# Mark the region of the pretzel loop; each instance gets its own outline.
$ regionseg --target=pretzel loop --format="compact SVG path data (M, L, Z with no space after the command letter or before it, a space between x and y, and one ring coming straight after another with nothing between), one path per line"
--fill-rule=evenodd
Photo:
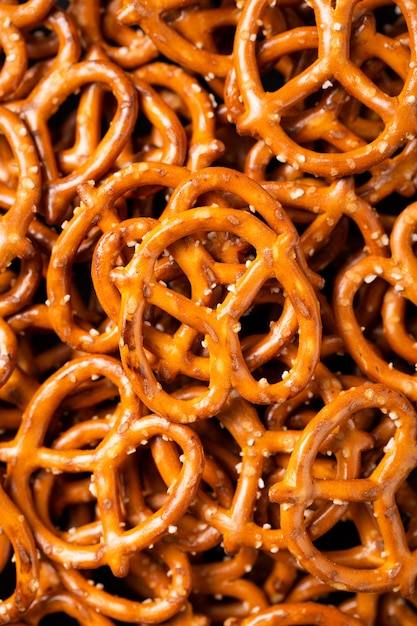
M248 132L265 140L274 154L284 161L288 161L292 166L319 176L344 176L366 170L382 161L404 143L407 137L413 138L416 131L416 123L413 94L415 90L416 75L414 65L409 70L396 106L394 100L382 92L349 58L350 27L356 3L337 3L335 7L316 2L313 6L318 26L318 59L308 68L290 80L275 92L267 93L263 89L255 62L255 45L259 21L267 4L266 0L262 2L252 2L246 3L236 32L234 54L240 61L235 67L237 86L244 105L244 113L236 113L236 123L241 132ZM336 80L349 93L380 116L385 126L377 138L365 145L360 142L344 149L342 153L320 154L293 141L285 130L285 117L294 106L323 85ZM410 38L414 38L413 5L401 2L401 8L410 23ZM269 112L268 116L271 121L265 129L256 124L259 108Z
M294 448L284 480L271 488L270 497L281 504L281 525L289 549L308 571L338 589L360 589L367 592L397 588L399 584L404 594L413 594L415 570L413 553L406 544L404 532L394 498L397 487L416 465L416 449L408 443L414 441L416 424L415 413L404 397L383 385L376 385L347 390L332 402L324 407L306 427ZM365 570L338 564L335 552L334 561L318 551L309 539L304 527L304 513L311 500L324 497L343 501L347 497L357 502L370 502L373 507L383 542L383 554L374 560L374 565ZM345 425L357 411L366 407L374 407L388 410L397 427L392 439L384 448L384 454L377 466L366 478L362 477L354 479L355 489L347 493L345 480L310 481L311 466L307 460L315 458L321 444L335 428ZM401 472L399 472L396 458L401 458ZM393 527L396 539L393 544Z
M62 66L49 73L29 98L21 104L21 110L30 129L36 140L38 151L45 164L45 174L48 181L48 194L46 200L45 215L49 223L59 223L67 212L68 204L75 194L78 185L91 178L98 178L108 171L109 165L120 152L128 139L135 123L137 111L137 99L133 85L126 75L110 62L87 60L79 63ZM75 171L60 178L47 124L47 120L74 91L91 82L97 82L109 87L109 90L117 101L117 108L111 125L95 150L83 164L79 165Z
M253 297L249 292L246 299L237 298L234 293L247 292L244 286L251 281L259 287L268 279L275 275L279 282L285 286L292 302L297 306L302 305L303 314L299 319L300 345L305 346L302 374L298 362L288 380L271 386L271 392L263 382L254 384L257 401L268 402L273 397L281 400L297 392L305 383L306 378L304 368L314 367L316 361L319 329L317 307L314 295L304 284L302 274L291 261L294 238L289 234L281 235L276 239L273 232L249 214L231 209L221 211L206 207L198 209L192 209L163 222L145 237L121 279L119 287L122 292L121 351L122 359L133 385L142 399L152 410L180 421L190 421L218 413L232 385L238 386L243 391L244 385L239 386L244 375L238 348L237 337L240 327L238 323L239 318L250 305ZM215 312L192 303L182 296L155 282L152 275L155 262L162 252L173 244L180 232L182 238L203 230L209 232L220 228L245 239L258 250L258 256L237 281L236 285ZM205 338L210 355L210 378L219 381L216 385L210 384L206 393L198 400L172 402L156 380L145 355L142 334L145 301L162 306L183 323L189 326L191 318L196 331ZM291 271L297 274L292 287L286 285L287 261L291 266ZM221 347L228 344L233 358L225 356ZM140 300L132 294L132 289L144 295L144 300Z

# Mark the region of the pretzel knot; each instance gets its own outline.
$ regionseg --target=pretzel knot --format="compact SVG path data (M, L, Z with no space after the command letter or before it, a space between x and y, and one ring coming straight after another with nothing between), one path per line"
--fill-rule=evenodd
M302 26L275 35L257 45L258 33L269 0L246 2L236 32L234 47L234 69L229 79L225 100L240 132L263 138L278 159L304 171L321 176L342 176L365 171L391 155L417 133L417 122L415 113L417 70L413 52L409 54L397 41L379 33L370 37L363 37L361 19L366 20L366 8L355 2L341 0L333 4L320 0L311 2L316 26ZM264 91L261 78L264 65L267 69L282 56L317 48L318 59L312 53L310 65L302 71L298 70L276 90ZM353 131L348 120L343 124L343 104L353 100L367 109L381 121L381 127L370 142ZM374 57L381 58L387 67L396 71L402 79L400 93L394 96L386 92L365 73L365 59ZM416 51L415 7L413 2L406 1L398 3L409 27L410 49ZM330 147L328 151L308 147L320 138ZM305 103L309 97L317 103L312 107ZM389 48L397 51L390 56L384 52ZM264 123L259 123L259 111L263 112Z
M386 386L377 384L360 386L343 392L316 415L303 430L291 456L283 481L272 486L270 490L270 500L281 503L281 527L289 550L302 566L321 580L339 589L366 592L394 590L401 590L403 595L413 596L417 571L415 552L408 547L404 529L395 497L397 490L415 467L417 462L416 431L417 424L415 411L404 397ZM307 533L305 518L308 507L316 499L330 500L337 503L367 503L373 510L380 538L368 547L368 557L365 569L340 563L337 551L328 556L317 549ZM322 449L329 449L329 436L341 440L355 427L355 414L365 408L375 408L388 415L395 427L394 433L385 443L374 466L352 478L312 479L312 465Z
M120 352L125 371L138 395L151 410L178 422L188 422L217 414L226 400L231 389L235 389L244 397L258 403L281 402L295 394L307 384L318 360L321 329L315 293L298 263L295 248L299 242L293 232L276 233L249 212L208 206L182 212L164 220L145 235L129 264L118 272L116 282L121 293ZM297 357L283 380L269 383L265 378L256 381L245 363L239 339L240 319L252 305L260 288L269 280L273 288L285 290L297 320L299 340ZM255 251L252 257L237 264L218 263L208 252L208 243L217 233L235 237ZM206 391L196 398L185 400L173 397L164 390L153 371L154 358L150 359L147 350L155 355L160 379L172 380L182 371L196 379L209 381ZM176 257L190 285L191 299L185 287L179 292L173 284L160 283L155 274L156 263L166 251ZM147 317L150 305L165 313L181 324L173 335L161 326L154 328ZM192 359L197 341L208 352ZM186 255L177 253L179 241L188 242ZM192 254L197 263L189 263Z
M125 576L128 570L130 555L152 544L180 519L194 496L203 467L202 449L197 436L186 426L171 423L158 416L141 417L141 405L127 383L119 362L109 357L91 357L69 362L44 383L27 407L15 440L2 450L3 460L11 460L19 453L26 462L20 464L10 463L9 485L13 498L24 514L42 551L55 561L78 568L97 567L107 563L117 576ZM183 452L177 474L171 476L166 499L158 510L152 511L142 503L142 511L137 510L135 519L130 521L125 518L125 507L118 477L123 471L123 465L136 448L144 448L154 437L165 437L174 441ZM90 496L97 501L98 518L66 530L58 530L51 518L50 506L44 502L51 498L55 480L62 474L90 474ZM60 405L78 401L73 391L80 392L86 384L93 385L89 394L94 399L94 384L99 386L102 376L110 383L110 397L121 399L107 418L75 425L57 439L51 447L47 447L44 437ZM30 427L34 419L37 423L36 431Z

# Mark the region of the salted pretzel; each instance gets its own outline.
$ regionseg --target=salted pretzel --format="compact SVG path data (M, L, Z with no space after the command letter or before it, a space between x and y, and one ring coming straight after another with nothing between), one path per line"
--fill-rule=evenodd
M48 222L59 223L63 220L67 212L69 203L75 196L77 186L94 176L98 177L105 173L112 161L123 148L135 123L137 102L133 85L124 73L110 62L87 60L77 63L60 66L50 72L37 85L28 98L13 105L13 109L24 118L37 143L37 148L44 165L44 174L48 182L48 196L45 200L45 215ZM117 107L112 124L99 143L99 147L71 173L61 177L58 170L52 142L47 126L47 121L71 93L84 86L95 82L109 86L110 91L114 88L113 94L117 102Z
M186 68L197 72L210 82L217 77L224 77L232 66L230 54L222 54L216 50L212 50L213 44L212 32L223 25L236 24L238 12L234 6L202 9L196 14L191 0L165 0L154 2L146 2L123 2L118 17L122 23L132 25L139 25L154 42L160 52L172 60ZM187 34L185 37L181 30L182 24ZM170 14L174 16L173 21L168 18ZM176 9L180 11L175 20ZM188 16L187 8L191 9ZM183 22L188 22L188 27Z
M185 610L188 596L191 590L191 570L187 556L173 546L166 545L162 543L146 552L137 551L131 560L131 575L134 576L133 587L137 586L139 590L138 597L135 601L125 598L116 596L105 590L100 582L95 582L93 573L91 578L87 578L75 569L70 570L61 565L57 566L62 582L68 591L84 597L87 605L101 613L115 619L130 623L155 623L168 620ZM145 581L146 588L150 588L155 595L154 599L147 595L141 603L139 597L143 592L139 580Z
M264 139L278 159L289 162L292 166L319 176L342 176L366 170L378 164L415 135L415 69L414 56L408 57L407 52L394 40L394 47L398 46L399 58L406 73L400 93L394 98L381 90L361 69L362 59L355 60L355 35L352 29L352 21L359 18L361 13L357 3L341 2L332 7L325 3L312 3L316 25L287 31L266 40L257 54L256 44L263 13L269 2L265 2L246 2L234 38L234 58L239 61L235 63L231 77L233 81L227 87L228 106L239 130ZM270 62L272 48L279 56L307 48L318 48L318 59L313 57L308 67L293 76L281 87L269 92L264 90L261 79L262 64ZM345 100L344 90L383 121L383 129L369 143L350 131L339 119L339 111ZM412 4L400 3L409 25L409 44L413 56L415 48L414 10ZM340 134L343 144L333 144L338 151L317 151L303 144L320 138L332 144ZM309 96L322 89L324 84L324 91L315 108L300 113L297 107ZM265 126L258 124L260 108L268 122ZM372 49L372 56L380 57L382 45ZM383 59L385 63L396 63L386 54ZM368 48L373 44L374 38L366 40ZM363 50L359 34L357 48ZM310 127L308 120L312 117L317 119ZM353 43L351 58L349 41L352 37ZM379 33L378 38L388 43Z
M404 595L413 595L415 576L412 551L408 549L399 515L392 495L415 466L415 450L408 443L413 440L415 425L415 412L402 396L396 396L394 391L381 385L348 389L330 404L325 406L306 427L292 454L286 474L282 482L273 486L270 491L271 500L281 503L281 524L288 548L304 567L322 580L338 588L345 590L354 588L363 591L374 591L401 590ZM337 551L330 558L318 553L303 528L303 517L309 502L316 498L344 502L346 497L346 481L331 480L307 482L303 477L309 475L307 458L310 453L315 457L321 444L336 426L348 423L356 411L366 407L386 408L395 424L395 432L383 448L384 454L373 470L364 477L355 480L354 502L369 502L373 508L382 541L380 549L376 548L376 554L370 557L369 569L361 570L337 563ZM399 474L395 457L397 453L401 458L402 475Z
M232 209L222 211L209 207L191 209L163 222L152 230L150 237L146 238L118 282L122 295L121 313L122 319L122 330L120 350L123 362L133 384L146 404L158 412L181 422L188 421L217 413L224 402L232 386L246 397L259 402L267 402L274 398L282 400L288 397L303 386L305 379L305 369L310 370L317 357L315 347L320 330L315 311L316 305L313 293L305 289L302 295L297 289L302 280L302 273L289 258L292 253L279 252L280 246L292 248L295 243L289 232L277 237L250 214L237 212ZM305 353L304 358L299 356L287 379L271 385L256 382L249 374L239 353L237 334L240 329L239 318L250 305L253 297L249 295L242 302L233 296L234 292L243 290L248 280L255 280L259 288L267 279L275 277L297 303L303 301L305 309L298 321L300 340L300 349ZM226 275L228 285L236 283L235 289L231 289L223 304L219 303L214 314L208 298L205 303L203 289L199 288L201 304L196 305L181 294L168 289L153 278L153 265L162 252L173 244L178 237L177 232L189 236L200 231L210 232L221 229L244 239L259 250L257 257L247 269L240 268L241 277L235 273L231 281ZM144 295L149 304L164 308L184 324L204 338L209 354L210 382L206 392L196 401L175 401L166 397L150 368L142 347L136 339L142 335L144 305L132 294L131 289ZM289 260L291 265L291 272L299 277L293 292L286 282L282 269ZM220 356L224 343L233 345L232 352L234 360ZM215 282L222 283L221 274L214 272ZM263 246L259 246L258 237L262 231ZM275 248L277 261L273 258ZM210 284L204 287L211 290Z
M198 477L202 470L202 457L198 439L185 426L175 425L157 416L140 419L141 409L138 401L128 389L123 389L124 377L117 362L108 357L91 357L70 362L48 380L34 397L22 418L22 427L18 432L15 440L2 450L3 460L12 459L20 448L30 447L32 454L24 453L29 461L25 467L10 468L8 478L10 490L33 528L38 543L53 560L79 567L96 567L106 562L116 575L125 575L128 570L128 554L151 544L174 523L187 507L198 485ZM145 515L135 528L124 529L122 503L117 493L117 479L118 467L123 461L128 451L134 451L137 446L146 445L147 440L158 435L172 437L183 450L183 466L178 475L173 477L168 500L157 514ZM93 451L79 449L78 462L71 461L72 453L58 440L55 448L43 447L43 436L58 405L74 389L92 378L104 376L119 388L123 400L119 408L115 407L114 424L109 430L109 419L99 435L103 442ZM41 468L54 472L86 472L91 474L91 490L102 512L99 522L90 526L88 531L89 543L85 544L81 527L79 542L77 531L57 532L50 519L45 519L45 507L38 505L30 487L32 473ZM28 426L46 401L49 410L43 413L45 418L43 427L36 435ZM110 447L114 465L109 466L106 445ZM50 406L50 393L56 401L55 407ZM130 434L128 440L124 435L128 429ZM36 447L40 454L33 454ZM93 429L94 441L97 436ZM60 390L58 395L55 388ZM114 387L110 392L115 393Z
M187 167L192 170L196 170L206 167L223 155L224 149L222 142L217 139L215 133L215 114L212 99L193 76L186 72L182 68L159 62L147 64L136 70L134 75L152 85L171 90L180 97L186 106L187 112L191 119L192 130L189 142L188 152Z
M406 300L416 303L413 277L415 270L415 257L413 249L413 236L415 225L416 204L412 203L402 212L396 221L390 237L391 259L372 255L359 260L341 273L338 279L333 303L335 316L340 334L353 357L357 359L364 371L376 381L390 380L390 385L400 390L413 400L415 396L415 374L397 370L391 361L387 362L365 337L356 320L352 304L354 295L362 284L371 282L378 277L389 285L383 300L382 313L386 336L391 348L411 363L415 363L413 343L401 323L404 318L404 308Z

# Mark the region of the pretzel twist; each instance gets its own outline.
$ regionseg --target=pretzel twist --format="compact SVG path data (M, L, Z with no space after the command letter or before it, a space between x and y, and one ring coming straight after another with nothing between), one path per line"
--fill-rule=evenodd
M378 277L390 285L384 297L382 312L388 340L392 348L396 350L410 362L414 362L414 346L407 333L401 325L402 310L406 300L416 303L414 283L412 277L415 270L415 258L412 246L416 207L414 203L406 208L397 219L390 238L391 250L391 259L372 255L359 260L340 274L335 290L334 307L335 316L340 334L352 355L370 377L381 382L385 381L414 400L415 396L415 375L400 371L378 353L364 335L358 324L352 304L354 296L361 284L371 282ZM402 348L397 341L392 339L394 328L405 343ZM390 319L392 312L397 316Z
M332 7L325 3L314 2L312 6L317 27L309 27L298 32L287 31L274 37L272 42L265 43L265 57L273 46L280 54L290 53L300 48L318 47L318 59L303 71L294 76L276 91L266 92L262 85L256 52L256 41L260 22L267 3L263 2L246 2L236 32L233 57L239 60L234 67L236 86L229 86L230 109L240 131L264 138L276 157L284 162L288 161L292 166L319 176L343 176L369 169L388 157L408 139L413 139L416 131L414 99L415 83L415 63L409 66L407 56L402 66L407 68L401 92L395 99L381 90L361 69L361 61L355 59L355 38L351 58L349 42L352 35L352 21L358 18L357 3L341 2ZM291 127L291 111L310 95L333 81L344 88L346 92L380 117L384 126L378 136L368 143L351 136L348 142L349 130L337 121L338 107L330 103L333 95L337 98L339 87L330 88L330 100L316 107L318 120L311 128L328 128L323 137L331 140L343 129L344 144L339 146L341 153L333 151L329 154L305 147L303 143L317 137L308 134L303 137L301 125L300 142L297 141L297 126ZM401 3L401 9L406 17L410 40L410 49L415 50L414 8L412 4ZM263 127L258 124L258 112L261 108L269 123ZM243 104L235 107L233 103L238 93ZM392 64L391 57L385 56L384 61ZM380 55L381 46L377 48L376 55ZM290 127L286 130L288 114ZM258 61L262 65L262 54ZM400 59L404 51L401 47Z
M278 236L249 214L230 209L221 211L205 207L181 213L155 227L142 243L119 282L119 287L122 292L121 355L125 367L135 388L146 404L159 413L180 421L189 421L217 413L232 386L246 397L258 402L270 402L272 398L283 401L301 388L316 362L320 330L314 293L308 290L302 273L291 258L295 241L289 232ZM257 256L247 269L242 270L233 290L229 286L229 293L222 304L218 305L215 312L202 300L203 308L155 281L153 277L154 264L163 251L174 243L178 237L177 232L189 236L200 231L214 231L220 228L244 239L257 249ZM250 305L253 297L249 293L245 299L233 295L244 291L249 281L260 286L274 276L286 291L296 309L302 301L303 309L298 319L301 353L287 379L271 385L255 381L249 374L241 356L236 336L240 329L239 318ZM150 368L144 352L142 335L144 303L132 294L132 289L142 294L148 303L167 309L169 313L188 326L193 318L193 327L205 340L209 353L210 383L207 391L196 401L173 401L161 388ZM232 358L223 354L222 345L229 345ZM289 275L295 276L291 285L286 282ZM221 280L221 275L215 275L217 282ZM262 245L258 243L262 232Z
M198 438L186 427L170 423L158 416L139 419L141 412L139 401L124 385L126 380L118 362L108 357L93 357L71 361L54 375L39 389L22 418L22 424L14 441L2 450L3 460L10 460L18 453L28 460L24 466L10 467L9 478L11 493L27 518L44 553L49 554L52 559L62 563L71 563L73 567L98 567L106 562L118 576L124 576L128 570L128 555L149 545L180 517L193 497L202 469L202 458ZM117 472L126 455L141 445L145 446L149 439L159 435L173 438L183 450L183 466L171 484L169 498L159 511L145 518L133 528L123 530L122 503L117 492ZM55 448L44 447L42 443L55 410L73 390L87 381L105 375L119 390L122 399L120 407L116 408L114 425L109 429L105 427L101 443L92 451L79 449L75 458L73 450L67 450L64 443L62 450L59 438ZM93 494L101 511L100 522L91 527L88 545L83 539L83 531L79 542L77 532L57 532L50 519L44 519L45 511L43 506L39 512L31 490L31 477L36 470L42 468L53 473L72 472L90 472ZM36 434L30 427L36 414L41 414L45 417ZM112 466L108 464L109 453L113 460ZM50 403L51 392L54 398L54 407Z
M270 491L271 500L281 503L281 524L288 548L306 569L321 579L340 589L354 589L368 592L372 591L400 589L404 595L413 595L415 577L413 552L409 550L405 540L404 532L394 498L398 486L415 466L416 451L409 441L414 441L415 413L406 400L391 389L381 385L377 385L347 390L330 404L326 405L305 428L294 449L283 481L273 486ZM381 552L377 549L371 561L374 565L365 570L347 567L337 562L337 555L329 559L314 547L304 528L304 514L309 502L317 498L331 499L343 503L347 497L346 487L348 480L318 480L311 482L308 458L314 459L322 443L336 427L352 428L349 422L356 411L370 407L388 410L396 426L395 432L383 449L384 454L375 468L364 477L355 478L355 488L348 497L357 502L369 502L373 508L382 541ZM401 474L398 470L397 454L401 457ZM396 539L393 543L393 527ZM342 429L341 438L346 436Z

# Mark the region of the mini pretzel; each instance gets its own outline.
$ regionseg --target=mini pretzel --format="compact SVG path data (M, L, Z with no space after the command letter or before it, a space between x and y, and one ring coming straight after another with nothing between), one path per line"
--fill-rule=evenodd
M121 5L120 0L107 1L104 6L95 1L87 4L76 0L70 4L69 9L75 18L89 47L98 45L105 51L109 58L123 68L132 69L152 60L157 56L158 51L150 38L141 32L122 25L116 17Z
M11 442L2 452L4 460L13 458L20 448L38 450L37 454L26 455L28 462L24 467L10 468L10 488L19 506L27 518L43 551L59 562L71 563L80 567L97 567L104 563L109 564L117 575L126 575L128 568L127 555L149 545L168 528L187 507L198 484L198 477L202 470L202 459L198 439L183 426L171 424L159 417L136 419L142 413L138 401L129 391L123 389L124 377L117 362L109 358L92 357L69 363L48 380L34 397L22 419L22 426L17 434L15 443ZM159 434L171 437L183 448L183 467L177 476L173 476L169 499L161 508L161 512L143 518L136 528L123 530L122 504L117 494L117 467L124 459L127 452L147 443L148 439ZM92 452L79 450L78 461L71 460L72 453L59 445L54 449L42 446L43 436L58 405L74 389L89 380L103 375L118 386L122 397L121 407L116 409L114 426L104 434L103 442ZM35 470L44 467L56 472L92 472L93 493L102 512L99 525L92 528L91 543L86 546L83 540L77 543L77 533L57 533L48 519L43 519L43 506L38 513L30 488L31 476ZM40 409L44 416L44 424L37 434L28 427ZM108 466L108 445L111 450L114 466ZM56 402L55 407L51 407L49 401L51 391ZM42 410L46 403L49 407L47 411ZM130 434L128 440L125 435L129 428ZM102 532L102 542L98 541Z
M40 82L27 99L18 104L17 110L23 115L31 131L36 138L38 151L44 163L45 175L48 182L48 191L45 209L47 221L55 223L60 221L66 213L69 201L74 197L77 185L91 178L104 174L108 169L112 161L122 149L127 140L135 122L137 102L133 86L124 73L109 62L91 60L56 68L52 71ZM71 93L84 85L95 81L114 88L114 95L118 104L112 125L100 142L100 151L96 150L89 158L74 171L66 176L60 178L47 125L47 121Z
M123 3L123 7L119 13L119 19L123 24L140 25L162 53L169 58L189 69L197 72L206 77L209 81L218 76L223 78L231 67L231 60L230 55L225 55L204 48L201 41L196 41L194 45L175 28L175 19L172 23L164 18L165 14L174 13L175 9L181 9L186 11L187 6L192 7L193 2L189 0L163 0L156 2L143 2ZM207 37L207 23L211 23L209 31L219 26L225 19L226 24L234 23L236 18L236 9L225 7L216 10L206 9L206 15L202 20L202 37ZM190 29L195 30L194 24ZM196 17L192 11L192 17ZM179 24L182 21L180 15Z
M303 367L310 369L315 361L315 341L320 328L317 322L314 296L306 290L301 294L302 275L286 253L278 253L281 244L284 249L293 245L288 233L277 237L252 216L232 209L223 211L206 207L201 209L192 209L163 222L142 243L119 283L119 288L122 292L122 342L120 348L122 359L135 388L146 404L159 413L183 422L188 421L218 412L225 400L232 385L247 397L256 398L258 402L267 402L273 397L282 399L292 394L302 386L305 379L304 374L300 371L301 361L297 359L289 378L271 385L251 381L240 356L236 338L239 318L250 304L253 297L249 294L244 300L233 296L234 291L244 290L247 282L256 278L257 287L275 275L296 303L303 301L305 312L298 318L300 343L306 353L303 360ZM178 230L181 234L189 236L200 231L220 230L232 233L244 239L259 250L258 256L236 281L236 286L213 313L207 305L202 309L182 296L155 282L152 274L154 265L161 253L175 242ZM210 355L210 374L211 384L199 400L192 402L168 399L150 368L144 352L142 335L144 304L131 294L131 289L143 294L150 304L162 306L187 326L193 317L193 328L205 339ZM287 284L283 272L283 265L288 262L292 267L291 272L299 277L291 289ZM232 345L233 361L221 354L223 342ZM263 232L262 245L259 245L259 232ZM274 258L275 253L279 259L279 268ZM219 273L215 282L222 282Z
M390 238L392 254L391 259L373 256L365 257L347 269L340 275L335 292L334 311L339 331L354 358L358 359L364 371L375 380L385 380L411 398L415 398L415 376L398 370L384 360L364 337L355 317L352 305L354 295L362 283L370 283L379 276L393 287L388 290L384 300L383 315L386 320L387 338L393 338L392 329L400 330L401 336L406 342L404 346L399 348L401 354L408 360L413 361L414 349L411 341L400 327L402 299L406 298L415 303L415 289L412 279L416 264L412 245L412 238L414 230L416 206L412 204L401 213L396 222ZM390 321L389 316L394 310L398 316ZM395 350L398 342L394 341L392 345ZM355 336L354 346L352 340Z
M187 557L179 550L172 546L161 544L147 552L137 552L131 560L131 567L136 579L142 578L157 595L154 599L147 597L145 602L134 601L121 597L116 597L112 594L105 591L99 583L95 584L94 578L86 579L81 573L74 570L70 571L62 566L57 566L63 583L68 590L85 597L88 605L97 610L115 619L128 620L132 623L153 623L163 622L181 612L186 606L187 597L191 587L191 570Z
M308 571L337 588L346 590L354 588L362 591L401 590L403 594L413 595L415 573L413 552L408 549L398 511L393 497L399 484L415 466L416 452L408 443L414 438L415 413L406 400L387 387L377 385L348 390L321 410L305 428L294 449L284 480L270 489L270 497L281 504L281 522L283 533L290 551ZM337 563L337 555L333 560L318 552L303 528L304 513L309 503L317 497L344 502L348 496L346 490L347 480L310 481L307 457L315 458L321 444L336 427L345 426L355 412L366 407L375 407L389 411L396 426L395 433L383 449L384 454L374 470L365 477L356 479L353 500L357 502L371 502L381 536L383 554L375 554L373 567L366 570L360 570ZM401 458L401 473L399 472L396 458ZM396 538L393 543L394 529Z
M137 70L134 75L153 85L162 86L173 91L179 95L186 104L191 118L192 130L189 145L187 167L192 170L197 170L210 165L224 153L224 147L215 135L215 115L212 101L195 78L180 68L171 66L167 64L155 62L151 64L147 64Z
M395 101L370 80L349 55L349 39L351 35L351 23L355 16L355 3L339 2L334 8L319 2L312 4L317 26L316 34L319 57L310 66L287 82L276 91L265 92L262 86L256 53L256 41L262 16L267 5L265 1L246 3L236 31L234 53L237 90L244 109L236 113L237 124L240 131L264 138L275 155L293 166L320 176L342 176L366 170L382 161L415 135L414 96L416 76L413 64L408 70L401 93ZM368 143L353 139L351 146L347 143L342 148L342 153L333 152L329 155L300 145L303 141L302 134L299 143L291 139L285 129L287 116L304 98L336 80L349 94L379 116L384 124L384 128L377 138ZM315 45L306 41L307 31L303 30L300 34L303 44L298 43L292 32L290 40L287 32L274 37L274 44L280 54ZM336 134L340 127L333 115L334 107L329 103L319 107L317 113L320 123ZM411 51L415 49L415 30L412 4L401 3L401 7L408 20ZM257 123L260 108L270 122L265 128ZM297 128L290 128L290 134L297 133ZM349 131L344 127L343 131L346 137ZM305 141L309 141L311 137L306 136Z

